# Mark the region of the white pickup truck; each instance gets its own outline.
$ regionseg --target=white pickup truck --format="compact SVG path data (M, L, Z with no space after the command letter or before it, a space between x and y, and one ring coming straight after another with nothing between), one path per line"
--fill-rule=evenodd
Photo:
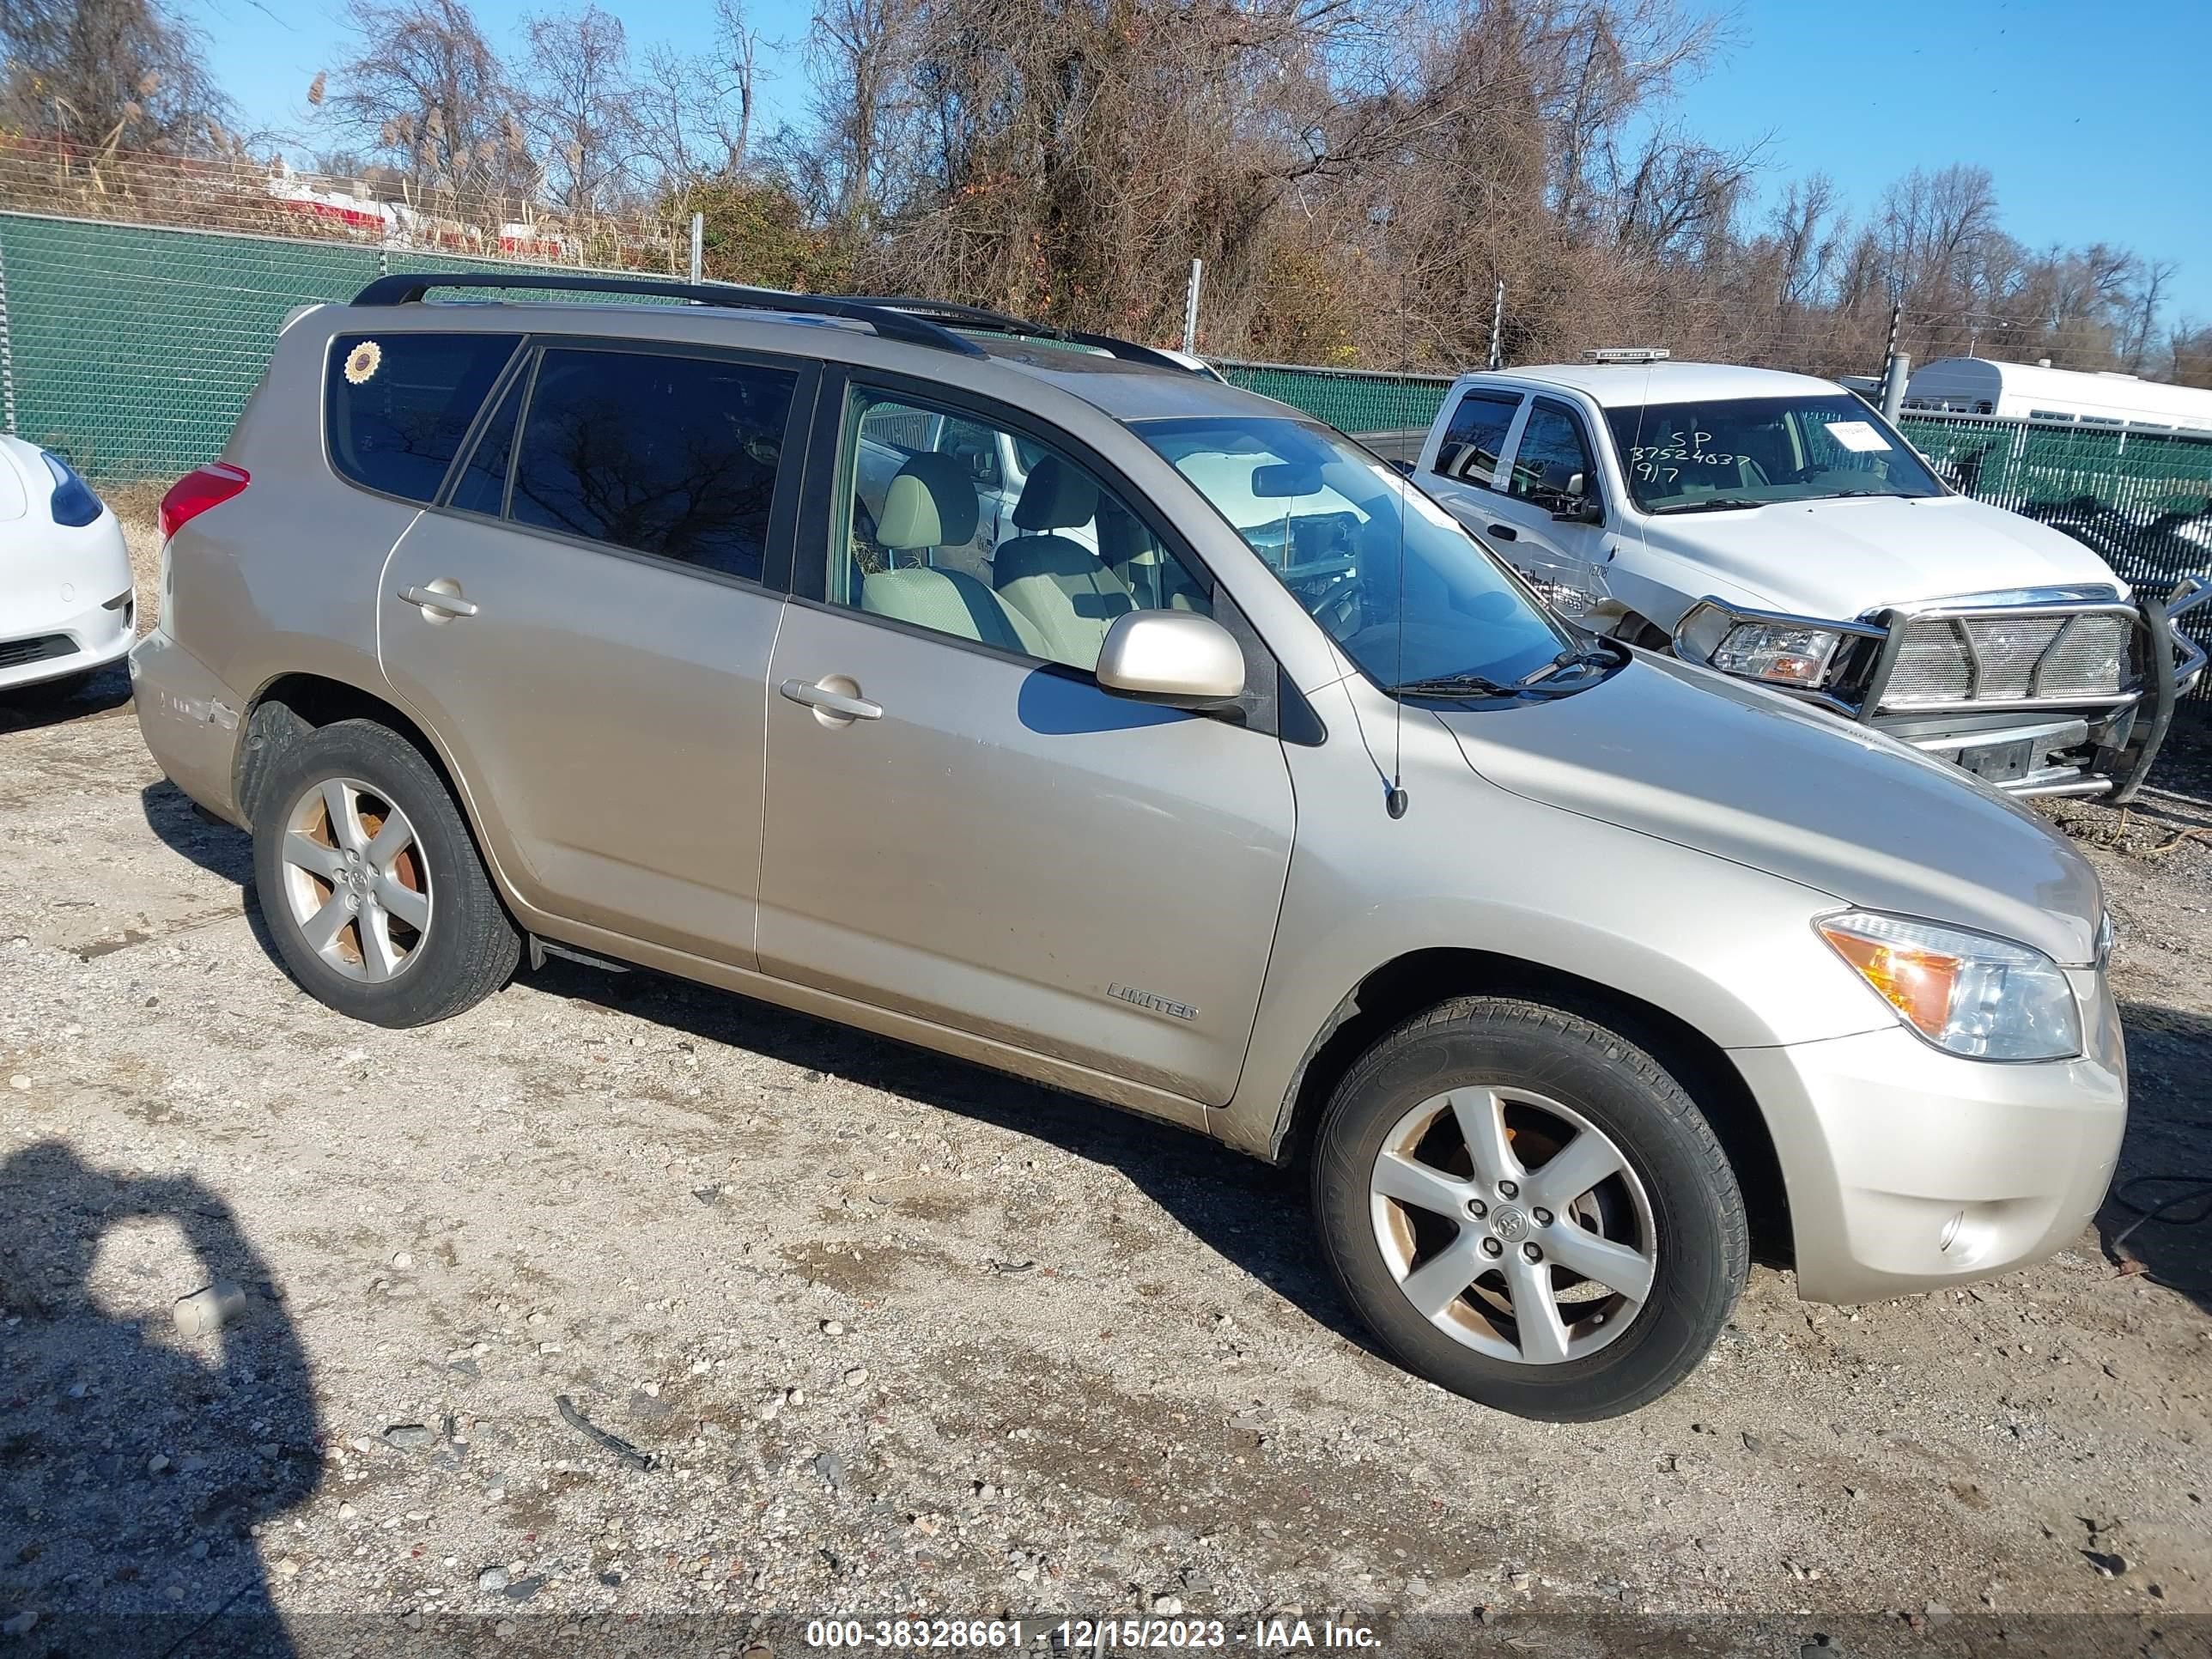
M2136 596L2092 549L2051 527L1956 493L1860 398L1828 381L1778 371L1662 361L1656 354L1621 351L1589 363L1470 374L1454 382L1412 470L1415 481L1573 618L1598 631L1759 682L1882 731L2017 794L2133 794L2162 738L2176 701L2206 658L2172 628L2172 617L2212 592L2202 578L2185 579L2172 596Z

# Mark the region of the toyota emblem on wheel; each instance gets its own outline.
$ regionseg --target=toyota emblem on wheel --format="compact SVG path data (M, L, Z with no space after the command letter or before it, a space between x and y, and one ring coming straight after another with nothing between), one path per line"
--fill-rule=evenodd
M1508 1243L1519 1242L1528 1231L1528 1224L1522 1212L1515 1208L1502 1207L1496 1212L1492 1225L1493 1233L1499 1238Z

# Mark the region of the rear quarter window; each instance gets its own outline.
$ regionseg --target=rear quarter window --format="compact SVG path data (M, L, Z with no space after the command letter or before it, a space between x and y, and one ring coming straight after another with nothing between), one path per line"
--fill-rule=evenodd
M332 465L343 477L374 490L427 503L434 498L489 392L520 343L520 336L453 333L355 333L338 336L331 343L325 381L327 448Z
M1494 488L1493 477L1508 434L1521 402L1520 393L1477 390L1466 392L1454 410L1440 443L1433 470L1440 476L1484 488Z

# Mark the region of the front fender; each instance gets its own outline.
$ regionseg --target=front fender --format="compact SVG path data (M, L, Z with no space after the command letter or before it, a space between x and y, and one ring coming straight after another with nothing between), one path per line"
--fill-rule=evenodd
M1282 915L1249 1055L1234 1097L1218 1115L1217 1133L1236 1146L1266 1156L1276 1144L1301 1067L1347 996L1379 969L1420 951L1482 951L1603 985L1679 1018L1723 1048L1772 1047L1885 1028L1891 1015L1817 939L1813 918L1838 907L1833 896L1731 861L1507 793L1475 775L1440 721L1409 710L1401 738L1409 806L1403 819L1389 819L1377 789L1333 774L1359 755L1356 740L1292 754L1301 814ZM1344 686L1329 690L1331 731L1358 732Z

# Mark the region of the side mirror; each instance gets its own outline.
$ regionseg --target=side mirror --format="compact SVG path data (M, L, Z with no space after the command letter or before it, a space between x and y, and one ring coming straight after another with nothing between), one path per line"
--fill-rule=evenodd
M1212 618L1193 611L1137 611L1121 616L1107 633L1095 671L1100 686L1117 695L1183 708L1206 708L1236 701L1244 690L1245 668L1242 647L1226 629Z
M1590 524L1603 523L1602 507L1589 493L1585 473L1570 470L1565 462L1553 462L1544 466L1542 488L1550 499L1552 518L1558 520Z

